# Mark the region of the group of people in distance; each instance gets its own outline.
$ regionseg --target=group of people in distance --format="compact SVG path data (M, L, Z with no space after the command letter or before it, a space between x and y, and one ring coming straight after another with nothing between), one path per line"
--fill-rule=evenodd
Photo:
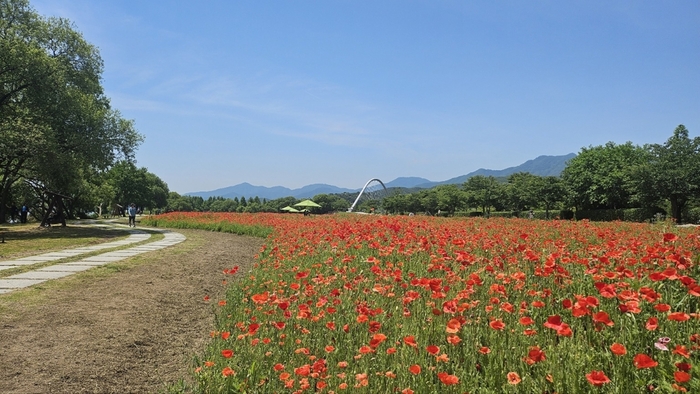
M27 219L29 211L29 208L27 204L23 204L20 210L14 205L10 208L10 223L27 223ZM127 211L129 219L129 227L135 227L136 224L135 219L138 212L137 208L134 202L128 206ZM19 219L16 218L19 212Z
M19 210L14 204L10 209L10 219L9 223L27 223L27 219L29 211L28 205L25 202ZM19 215L19 219L17 219L18 213Z

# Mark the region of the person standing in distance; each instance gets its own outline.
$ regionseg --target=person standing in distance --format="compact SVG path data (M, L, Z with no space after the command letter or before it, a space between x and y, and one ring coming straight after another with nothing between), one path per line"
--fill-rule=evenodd
M129 207L128 206L129 223L129 227L135 227L135 219L137 211L136 207L134 203L131 203Z
M21 208L20 215L20 219L21 223L27 223L27 218L29 211L29 209L26 203L24 203Z

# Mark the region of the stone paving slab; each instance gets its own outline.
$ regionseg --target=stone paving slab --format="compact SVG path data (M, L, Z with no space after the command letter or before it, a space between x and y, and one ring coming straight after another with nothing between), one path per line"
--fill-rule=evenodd
M72 274L75 272L67 272L43 271L35 270L11 276L3 279L11 280L24 279L37 280L41 280L56 279L61 278Z
M74 263L75 264L59 264L35 270L38 272L79 272L87 270L95 267L94 265L90 265Z
M137 254L139 254L130 249L126 250L120 251L109 252L109 254L105 254L105 255L117 257L129 257Z
M0 294L3 294L8 293L12 291L12 289L6 289L0 288Z
M95 267L105 265L113 262L109 261L88 261L80 260L82 261L75 262L65 263L61 265L72 266L90 266Z
M150 251L154 251L162 249L162 247L157 246L153 247L139 246L129 249L131 250L138 251L142 251L146 252Z
M4 278L0 280L0 289L16 289L23 288L38 284L43 282L47 280L25 279L10 279Z
M12 267L23 266L36 264L43 261L37 261L31 260L27 261L11 260L13 261L8 261L0 262L0 267L6 267L4 266Z
M65 252L53 252L42 255L42 256L47 257L58 259L73 257L77 255L83 254L86 252L67 251L63 251Z
M48 260L44 258L40 255L37 256L23 257L19 259L13 260L0 261L0 265L20 265L35 264L44 261L49 261L52 259L48 259Z
M81 262L113 262L118 261L123 259L123 257L117 256L98 255L96 256L92 256L81 260Z

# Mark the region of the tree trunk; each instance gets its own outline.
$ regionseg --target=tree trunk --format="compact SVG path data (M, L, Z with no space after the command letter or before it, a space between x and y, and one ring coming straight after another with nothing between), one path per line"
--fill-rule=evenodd
M682 210L684 206L685 201L683 199L676 197L671 197L670 199L671 207L671 211L672 217L676 222L676 224L682 224Z

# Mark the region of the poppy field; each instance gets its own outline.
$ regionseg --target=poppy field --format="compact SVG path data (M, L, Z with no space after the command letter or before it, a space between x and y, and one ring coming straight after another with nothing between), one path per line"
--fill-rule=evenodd
M193 371L199 392L304 393L580 393L700 392L700 282L700 229L678 228L668 224L604 223L510 219L465 219L360 215L303 216L268 214L213 214L175 213L155 217L160 227L172 223L205 228L215 222L272 228L252 270L245 272L234 266L222 273L230 286L225 300L206 300L218 308L216 330Z

